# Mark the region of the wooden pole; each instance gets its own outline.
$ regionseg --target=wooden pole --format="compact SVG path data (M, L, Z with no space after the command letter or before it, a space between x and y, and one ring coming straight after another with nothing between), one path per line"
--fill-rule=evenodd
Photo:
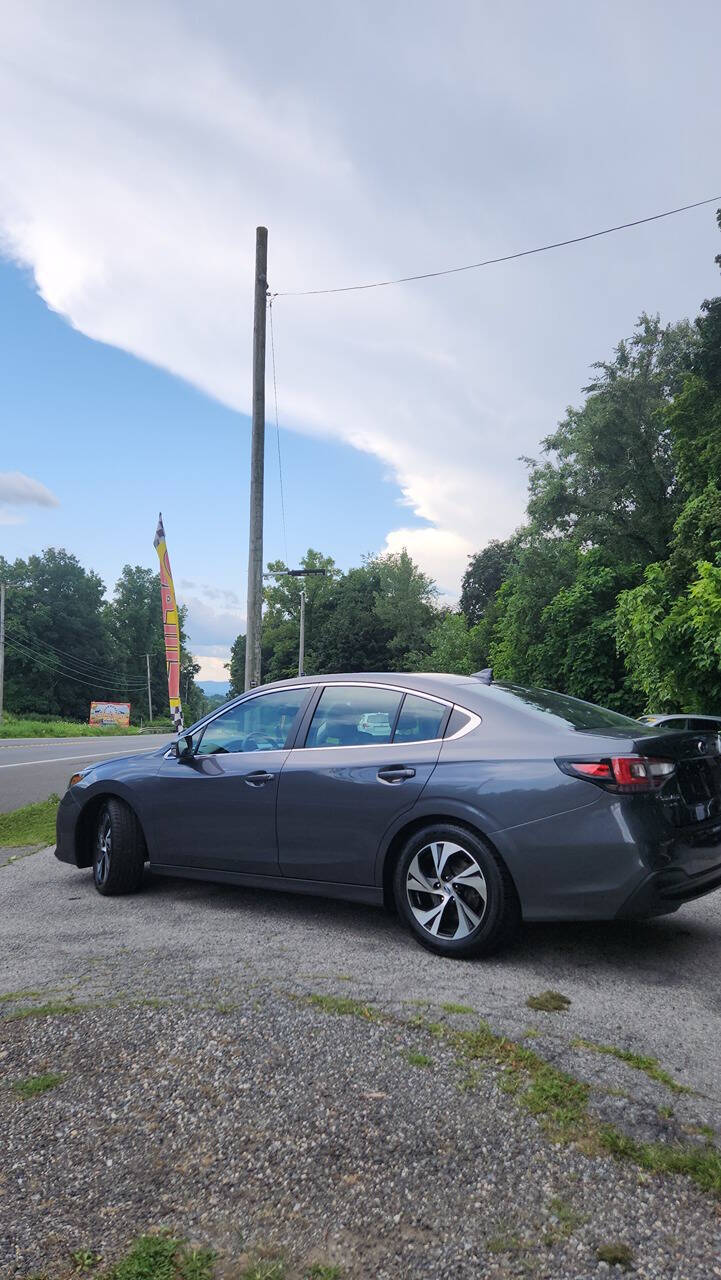
M256 250L253 351L252 428L250 489L250 511L245 672L245 690L256 687L261 681L261 632L262 608L263 532L264 443L265 437L265 381L267 278L267 229L259 226L256 230Z

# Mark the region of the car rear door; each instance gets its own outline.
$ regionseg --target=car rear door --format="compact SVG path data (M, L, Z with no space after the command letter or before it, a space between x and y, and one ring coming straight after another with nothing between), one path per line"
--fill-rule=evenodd
M383 835L397 818L413 809L436 765L451 705L442 700L379 684L350 683L326 685L317 703L304 742L291 750L280 775L277 816L280 867L282 875L299 879L369 885L373 883L377 852Z
M166 866L279 876L276 824L276 804L280 772L289 753L285 744L291 740L314 689L307 685L255 694L209 721L193 744L193 755L187 759L165 757L155 783L153 862Z

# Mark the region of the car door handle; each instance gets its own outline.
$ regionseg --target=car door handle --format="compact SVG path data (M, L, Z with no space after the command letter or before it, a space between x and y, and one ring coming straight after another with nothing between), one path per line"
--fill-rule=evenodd
M275 775L264 770L258 770L245 775L244 780L247 785L254 787L260 787L273 780Z
M414 768L401 766L392 766L379 770L377 776L379 781L392 785L397 785L414 777L416 772Z

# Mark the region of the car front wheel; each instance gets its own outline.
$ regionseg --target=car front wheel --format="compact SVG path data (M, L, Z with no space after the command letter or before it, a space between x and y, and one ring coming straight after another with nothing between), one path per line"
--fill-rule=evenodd
M421 944L433 951L449 957L465 958L492 954L512 938L520 924L520 909L514 885L506 868L493 851L481 838L467 829L453 824L433 824L413 834L402 850L394 873L394 897L399 913Z
M114 797L108 799L100 811L96 828L93 863L93 880L96 888L103 896L136 892L142 882L145 857L145 846L143 836L136 816L124 802Z

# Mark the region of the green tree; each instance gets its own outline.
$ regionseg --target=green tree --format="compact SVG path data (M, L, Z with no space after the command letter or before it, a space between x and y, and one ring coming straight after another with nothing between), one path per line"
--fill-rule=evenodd
M98 575L83 568L75 557L63 549L49 548L39 555L10 563L0 558L0 572L7 585L5 693L6 708L16 713L52 714L75 719L87 719L91 699L110 699L124 695L114 668L112 645L104 602L104 585Z
M479 552L469 558L469 563L462 580L462 587L460 599L460 608L471 626L479 622L490 605L508 574L517 549L517 540L515 536L504 541L492 540Z
M540 621L541 636L528 653L529 668L534 683L543 687L559 689L574 696L631 714L639 711L639 698L632 685L616 646L616 604L619 591L637 585L641 574L640 566L621 566L604 552L595 549L579 553L573 581L560 589L543 610Z
M440 615L428 638L428 654L412 665L431 671L454 673L468 675L484 666L486 657L486 637L481 623L471 628L464 613L448 611Z
M612 360L595 364L598 374L586 390L587 398L581 409L570 408L555 432L544 439L543 450L550 460L531 464L528 510L531 525L540 532L574 538L580 546L606 547L623 563L648 563L664 555L682 499L677 479L670 424L664 410L680 389L698 344L698 335L688 321L662 327L659 318L643 314L631 338L618 344Z
M150 655L151 693L154 719L169 718L169 702L159 575L142 566L125 564L116 585L113 598L107 613L113 644L116 670L132 706L131 719L133 723L148 719L145 653ZM181 606L179 610L179 623L181 648L180 693L185 723L190 724L205 712L205 698L203 692L195 683L195 677L200 669L189 650L184 624L187 611Z
M684 384L664 413L673 456L677 464L680 492L686 501L676 519L668 553L647 567L641 584L619 595L617 614L617 638L633 683L650 711L709 711L721 706L721 654L717 640L721 609L721 340L721 297L705 301L696 324L697 340ZM721 230L721 210L717 216Z
M245 634L238 634L231 648L230 662L225 665L229 672L230 688L228 697L236 697L245 691L245 664L246 638Z
M271 581L264 589L265 607L262 626L262 677L265 683L297 675L299 644L301 591L305 588L305 672L312 673L319 670L316 653L331 606L335 582L342 576L333 559L309 548L298 566L308 570L324 570L323 574L313 573L303 579L282 574ZM268 573L276 573L286 568L281 560L268 563Z
M390 553L367 561L367 568L377 573L378 580L375 610L380 623L390 634L388 645L388 660L392 670L411 670L418 660L418 655L428 651L428 638L436 617L435 603L438 593L434 581L416 566L405 547L400 553Z

